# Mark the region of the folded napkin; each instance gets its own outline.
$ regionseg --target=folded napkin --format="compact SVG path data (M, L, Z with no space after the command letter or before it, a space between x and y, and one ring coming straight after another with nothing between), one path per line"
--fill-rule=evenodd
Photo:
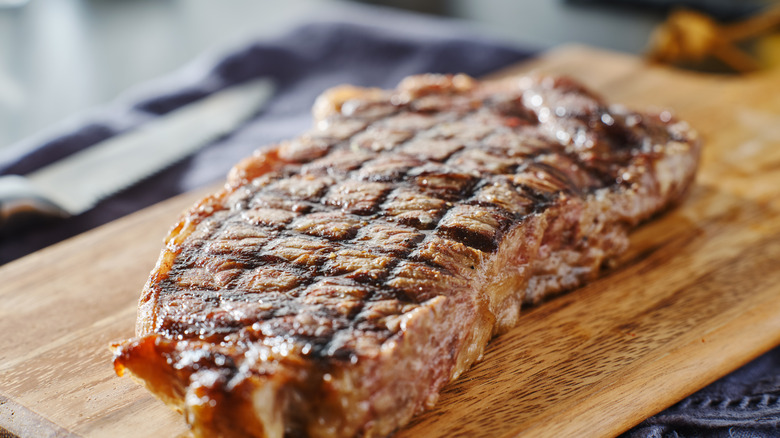
M295 136L311 125L310 108L315 97L326 88L343 83L390 88L407 75L424 72L463 73L479 76L529 57L533 52L483 37L460 24L443 20L382 10L378 13L361 13L351 20L308 23L276 38L249 42L227 53L202 59L174 74L132 91L115 102L84 117L56 128L52 133L0 151L0 174L24 174L139 125L225 87L260 76L272 76L279 85L274 99L260 115L243 126L234 134L218 141L179 163L101 202L92 210L35 232L0 239L0 264L4 263L177 194L221 180L232 165L258 147ZM780 417L780 348L627 432L626 437L735 436L778 436Z

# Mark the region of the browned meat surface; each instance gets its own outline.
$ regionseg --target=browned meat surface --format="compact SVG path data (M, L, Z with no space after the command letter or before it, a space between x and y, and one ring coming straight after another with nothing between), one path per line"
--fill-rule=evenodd
M642 114L607 104L575 82L564 78L517 78L496 83L480 83L464 76L412 76L390 91L342 87L326 92L315 105L316 127L301 137L254 154L235 166L224 189L185 212L171 232L141 298L136 337L115 346L115 368L120 375L128 370L160 398L182 411L196 436L311 437L385 436L437 401L439 389L479 359L489 339L515 325L522 306L594 278L605 261L626 250L628 229L681 197L693 179L700 149L694 132L667 114Z

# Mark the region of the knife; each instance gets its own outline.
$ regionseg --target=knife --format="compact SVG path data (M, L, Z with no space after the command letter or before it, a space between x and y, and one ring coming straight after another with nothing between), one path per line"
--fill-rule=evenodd
M222 90L143 125L129 132L113 137L24 176L14 175L0 176L0 234L16 232L44 219L63 218L80 214L90 209L100 200L180 160L222 136L228 134L260 110L273 94L274 84L269 78L260 78Z

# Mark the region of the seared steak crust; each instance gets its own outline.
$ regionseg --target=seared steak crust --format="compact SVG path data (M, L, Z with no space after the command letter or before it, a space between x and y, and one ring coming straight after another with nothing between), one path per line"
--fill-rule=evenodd
M233 168L224 189L188 210L172 230L141 297L136 337L114 347L117 372L130 371L166 402L183 411L196 436L378 436L387 435L436 400L440 388L479 359L490 337L515 326L521 306L595 278L602 263L627 248L627 229L680 198L693 179L700 149L694 132L665 113L645 115L607 104L571 79L543 77L480 83L465 76L424 75L407 78L394 91L341 87L326 92L315 104L316 127L298 138L257 152Z

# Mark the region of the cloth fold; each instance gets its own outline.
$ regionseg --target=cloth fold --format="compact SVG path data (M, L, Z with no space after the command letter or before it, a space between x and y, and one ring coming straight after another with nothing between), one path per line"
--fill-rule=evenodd
M165 170L103 201L86 213L32 232L0 239L0 265L170 197L223 179L231 166L256 148L295 136L311 125L310 108L316 96L328 87L344 83L388 88L393 87L405 76L422 72L463 73L479 76L527 58L534 52L480 36L457 22L384 11L375 14L361 13L359 20L314 22L303 25L275 38L250 42L227 53L196 62L179 72L124 95L117 101L43 135L0 152L0 174L26 174L68 155L144 123L223 88L260 76L270 76L278 83L277 93L264 111L235 132ZM738 436L780 436L780 347L738 371L639 425L623 435L627 437Z

